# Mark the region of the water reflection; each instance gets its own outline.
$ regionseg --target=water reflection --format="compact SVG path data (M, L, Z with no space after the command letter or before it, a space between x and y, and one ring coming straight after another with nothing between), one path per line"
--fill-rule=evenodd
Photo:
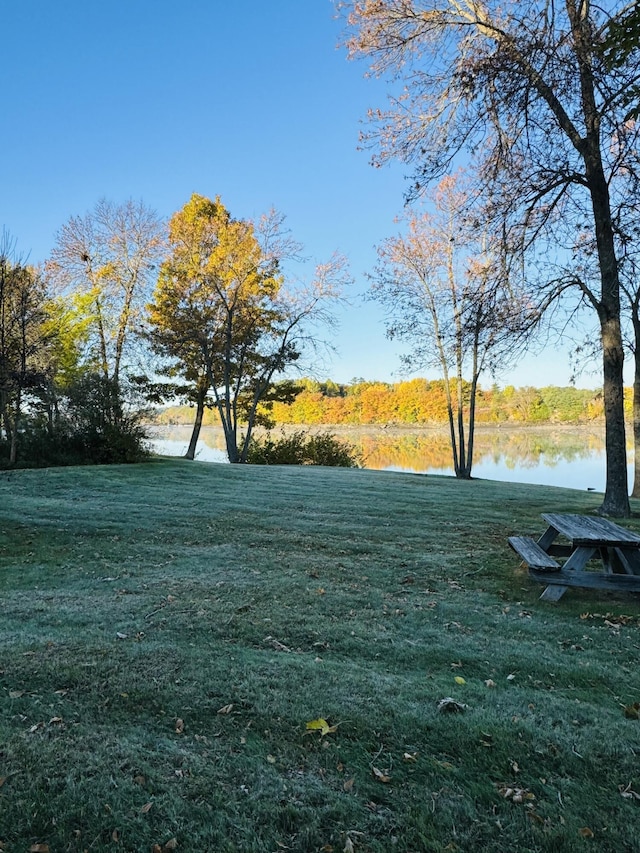
M475 442L473 476L482 478L604 491L605 459L603 431L576 427L565 427L538 429L522 428L483 428L477 430ZM351 443L361 452L365 467L372 469L444 474L453 474L448 433L443 429L424 429L417 431L399 428L341 427L330 430L340 438ZM153 448L158 453L181 456L186 452L191 432L190 426L154 427ZM225 462L227 458L222 429L207 426L202 431L196 457L202 461Z

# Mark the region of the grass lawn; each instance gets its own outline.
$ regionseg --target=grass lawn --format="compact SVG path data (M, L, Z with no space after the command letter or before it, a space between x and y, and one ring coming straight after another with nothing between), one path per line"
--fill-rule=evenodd
M162 460L138 466L18 471L0 474L0 849L3 853L99 851L225 853L431 851L635 851L640 845L640 723L632 706L640 700L640 600L571 589L557 605L538 601L542 587L532 583L507 545L507 535L542 532L541 511L590 512L600 503L599 495L543 487L344 469L249 467ZM458 714L438 711L438 701L450 697L467 708ZM307 730L307 722L325 718L332 731Z

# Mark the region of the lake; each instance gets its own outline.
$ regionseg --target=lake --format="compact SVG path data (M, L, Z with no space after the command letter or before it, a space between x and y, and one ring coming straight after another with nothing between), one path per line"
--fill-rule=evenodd
M538 427L478 427L475 440L473 476L477 478L604 491L605 471L604 428L564 426ZM454 475L447 431L441 428L412 429L408 427L376 428L340 426L332 428L314 427L315 431L328 431L351 443L361 452L366 468L427 474ZM174 456L185 455L192 428L186 426L152 427L152 449L157 453ZM197 450L197 460L226 463L227 459L222 430L216 427L203 427ZM628 448L630 485L633 477L633 450ZM272 434L276 437L280 434L277 428Z

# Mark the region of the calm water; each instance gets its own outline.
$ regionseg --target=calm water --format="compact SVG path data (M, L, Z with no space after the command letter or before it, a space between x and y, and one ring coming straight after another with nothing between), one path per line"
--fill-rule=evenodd
M476 434L473 475L478 478L603 491L605 483L605 457L602 431L568 427L539 429L503 428L479 429ZM413 432L406 429L391 429L341 428L333 430L341 439L352 443L361 451L366 468L432 474L453 475L447 433L442 430L424 430ZM154 427L153 450L164 455L182 456L186 451L191 431L189 427ZM196 457L201 461L225 463L227 460L221 428L207 427L202 430ZM631 484L633 454L629 449L629 475Z

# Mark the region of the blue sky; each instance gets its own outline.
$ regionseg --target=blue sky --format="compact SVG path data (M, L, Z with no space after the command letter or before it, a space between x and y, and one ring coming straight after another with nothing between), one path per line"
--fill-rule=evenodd
M117 202L139 198L166 218L183 205L194 191L211 197L218 194L235 217L256 217L273 206L286 215L289 228L315 261L326 260L335 249L348 256L355 281L333 341L339 351L323 373L343 383L356 376L387 381L400 379L398 355L403 348L386 340L381 308L360 299L367 289L365 274L375 263L375 245L398 230L393 218L403 209L404 167L371 168L368 153L357 150L359 128L369 106L382 105L386 90L383 82L364 79L364 67L349 61L337 45L342 29L330 0L247 0L241 4L214 0L111 0L107 3L72 0L5 0L3 7L3 49L0 58L3 156L0 160L0 220L34 263L47 258L57 230L70 216L86 214L102 196ZM500 384L567 384L570 373L567 356L554 351L526 359L517 370L498 376ZM584 377L580 384L595 388L601 382L597 374Z

